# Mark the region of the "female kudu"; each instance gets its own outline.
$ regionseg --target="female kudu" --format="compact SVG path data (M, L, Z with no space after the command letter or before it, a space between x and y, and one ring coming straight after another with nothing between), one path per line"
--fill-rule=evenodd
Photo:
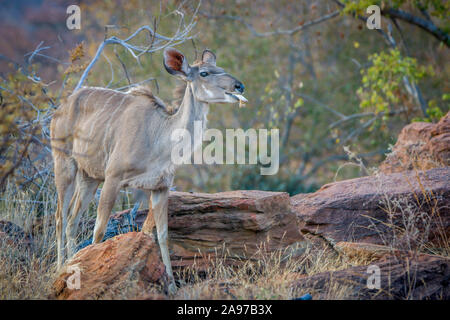
M144 224L143 232L151 233L151 226L156 225L159 244L163 261L170 280L169 292L174 292L176 288L174 283L167 242L168 232L168 193L173 181L175 166L171 160L171 151L176 142L171 140L171 133L177 129L187 129L193 138L194 121L202 121L205 128L209 103L232 103L246 101L242 95L245 85L216 65L216 57L211 51L205 50L199 63L190 66L182 53L172 48L166 48L164 52L164 66L169 73L187 82L184 97L178 109L172 114L168 113L163 103L146 88L138 88L125 93L109 89L86 87L74 92L56 112L51 123L51 134L56 187L58 192L58 200L56 216L56 227L58 258L58 270L65 260L65 248L69 259L76 252L76 233L79 220L93 198L98 185L103 182L98 208L93 238L94 244L102 241L111 211L121 188L130 187L146 190L151 198L153 217L149 214Z

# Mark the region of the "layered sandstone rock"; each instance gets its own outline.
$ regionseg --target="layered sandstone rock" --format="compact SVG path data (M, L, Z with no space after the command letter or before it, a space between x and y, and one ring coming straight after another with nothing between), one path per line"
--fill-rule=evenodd
M399 172L416 168L423 170L437 167L450 166L450 111L436 124L421 122L411 123L403 128L391 153L387 157L385 161L380 166L380 170L385 173Z
M387 246L368 243L360 242L338 242L334 247L338 252L348 258L363 261L375 261L380 259L395 252L395 249Z
M393 239L400 242L407 239L402 239L402 231L406 237L412 234L418 237L430 235L423 241L432 241L439 242L445 234L448 240L450 233L450 167L444 167L421 172L407 171L399 173L371 176L342 181L325 185L315 193L309 194L300 194L292 197L292 206L300 220L302 232L326 238L333 242L344 241L383 244L387 242L391 244Z
M285 248L300 241L304 240L300 233L296 215L291 209L288 193L257 191L232 191L212 194L200 193L171 192L169 199L169 241L172 263L175 269L195 265L198 270L207 266L209 259L214 259L217 255L222 256L226 255L228 263L233 264L242 259L250 258L260 251L268 252ZM112 215L112 224L116 226L118 232L125 232L140 229L147 215L147 211L138 211L135 217L130 217L129 210Z
M159 247L152 237L139 232L131 232L117 236L99 244L91 245L78 252L65 266L54 283L51 298L64 300L95 299L159 299L166 297L158 292L164 292L166 283L165 265L161 262ZM78 271L80 276L79 289L75 278Z
M382 174L332 183L311 194L300 194L290 198L287 193L258 191L234 191L211 194L199 193L171 192L169 198L169 245L174 272L189 268L196 271L207 271L215 257L232 266L238 266L247 259L258 259L262 254L299 247L295 253L301 256L306 243L310 240L324 242L334 252L360 263L370 263L380 270L380 289L371 289L368 285L369 277L368 266L360 266L308 276L297 272L292 275L292 285L296 292L312 293L313 299L339 298L352 299L449 299L450 267L448 258L417 253L425 245L440 248L447 247L450 236L450 117L448 113L438 124L414 123L404 128L392 153L381 166ZM99 244L88 246L80 251L68 263L65 270L75 266L81 269L81 290L68 289L67 281L73 273L67 271L60 274L54 284L53 299L165 299L166 276L164 266L161 261L159 247L152 237L140 232L148 212L129 210L113 214L108 225L107 236L112 238ZM0 237L11 237L10 229L0 223ZM410 170L432 168L428 170Z
M371 265L354 267L344 270L320 273L309 277L302 278L293 282L292 286L301 292L311 293L314 300L329 299L354 299L363 300L377 299L381 300L390 299L424 299L448 300L450 296L450 260L446 258L422 254L414 257L407 256L399 257L390 256ZM379 289L375 278L377 273L379 276Z

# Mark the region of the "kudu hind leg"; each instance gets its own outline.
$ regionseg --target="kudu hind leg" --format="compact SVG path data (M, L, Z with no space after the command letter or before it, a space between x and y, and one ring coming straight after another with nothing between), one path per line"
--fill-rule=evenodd
M76 179L76 183L75 192L72 198L70 206L70 211L68 217L66 229L67 245L68 258L70 258L75 254L76 250L76 235L79 223L81 217L88 207L89 204L92 200L94 198L95 192L100 182L89 177L82 171L78 171Z
M65 259L65 229L70 202L74 191L76 171L77 172L76 166L70 159L61 157L55 157L54 160L55 182L58 198L57 205L57 209L55 214L56 224L57 256L57 265L58 271L62 266Z
M118 192L120 191L120 182L116 179L106 179L103 185L101 193L97 212L97 216L95 225L93 239L93 243L100 243L103 239L111 212L116 200Z
M168 189L163 189L161 190L152 191L151 201L154 220L156 225L158 238L158 242L160 247L162 259L169 277L170 284L169 285L169 293L175 293L176 289L171 264L169 252L168 247L168 197L169 193Z

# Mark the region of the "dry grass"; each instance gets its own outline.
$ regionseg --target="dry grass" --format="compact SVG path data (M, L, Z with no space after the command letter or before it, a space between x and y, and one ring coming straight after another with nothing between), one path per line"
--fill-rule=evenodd
M0 299L45 299L47 295L55 269L55 234L54 225L51 216L56 207L54 199L55 194L46 189L41 191L38 197L32 197L29 193L18 190L14 185L8 184L5 191L1 194L0 211L0 220L10 221L22 228L25 232L33 237L33 244L31 248L19 243L15 245L0 241ZM35 198L40 200L30 200Z
M446 166L446 163L441 159L436 158L433 154L428 151L424 151L424 147L428 144L423 141L419 141L403 145L401 145L397 148L394 148L394 146L390 145L389 150L390 151L386 156L384 166L393 168L389 172L400 172L406 169L409 170L417 170L422 171L429 170L433 168L441 168Z
M302 246L291 247L278 252L264 253L263 247L252 259L245 261L240 268L232 268L226 264L227 256L212 261L206 273L199 275L194 268L185 270L177 275L180 280L181 287L175 299L289 299L301 296L304 292L298 292L291 287L291 282L299 278L325 271L344 269L356 263L338 255L326 246L309 243ZM56 209L56 192L51 188L41 190L38 197L17 189L14 185L9 184L6 189L0 196L0 220L11 221L33 237L33 248L20 244L14 245L0 241L0 299L47 299L56 273L56 264L55 231L53 215ZM88 224L95 212L95 206L80 220L79 241L89 238L92 234ZM330 293L330 298L342 299L346 296L340 288ZM131 296L127 293L124 298Z
M210 262L207 271L201 277L194 267L177 274L177 278L187 279L175 297L177 299L290 299L298 298L310 291L296 289L292 284L296 280L322 272L341 270L354 266L360 263L367 264L369 261L361 261L351 260L337 253L328 246L321 243L305 242L307 243L298 244L277 252L265 253L262 247L251 259L243 261L241 266L233 267L226 264L226 255ZM344 299L348 289L338 286L328 294L330 299Z
M9 182L5 189L0 195L0 221L9 221L22 228L24 232L32 238L32 246L23 245L20 240L15 244L11 244L0 237L0 299L47 299L56 273L56 243L54 213L56 209L56 192L53 186L53 182L49 182L33 193L21 190ZM84 240L92 236L92 232L87 223L90 219L81 219L79 231L79 241ZM93 214L92 209L88 213L89 217Z
M419 185L420 192L412 192L412 196L406 197L392 197L383 186L383 178L378 168L367 168L362 160L347 147L343 147L349 158L349 161L340 166L336 172L335 181L339 172L343 167L350 166L358 167L362 173L374 177L374 189L381 198L379 206L386 214L388 220L382 223L383 231L377 227L378 221L368 215L370 227L376 231L386 247L390 248L392 253L405 252L416 254L425 253L446 257L450 257L450 240L447 236L444 224L439 213L447 208L441 208L442 196L426 189L421 179L419 172L435 168L443 168L445 164L434 159L429 155L419 157L416 149L410 150L410 154L404 157L408 159L408 164L403 163L398 159L402 168L409 168L415 172L415 178L411 182L405 174L405 180L412 190L416 190L414 186ZM386 158L395 157L395 153L390 153Z
M174 299L290 299L297 298L307 293L316 294L315 289L300 289L292 284L296 280L323 272L348 269L353 266L369 265L373 259L371 255L359 254L352 256L341 253L328 244L312 241L298 244L277 252L266 253L263 246L251 259L243 261L240 267L229 267L226 255L211 261L206 272L199 273L194 266L176 274L180 288ZM0 299L47 299L56 273L55 262L55 231L53 217L56 207L56 193L52 187L42 189L33 195L25 191L20 191L10 183L0 197L0 220L11 221L33 237L33 246L17 245L0 241ZM411 199L393 199L386 193L380 206L387 212L389 230L380 231L380 236L393 253L408 252L416 254L425 253L449 257L449 240L445 236L445 231L436 232L438 226L431 224L439 214L439 195L434 195L422 188L422 192ZM347 299L354 289L351 285L331 281L320 295L326 299ZM93 205L82 219L79 231L79 242L92 236L92 226L88 223L96 213ZM134 286L130 283L130 289L122 297L129 298L137 295ZM410 273L411 283L415 282L415 273ZM432 230L435 236L432 244L429 240Z
M383 231L379 230L376 223L372 219L370 227L377 231L385 246L389 247L393 253L404 252L414 256L424 253L446 257L450 257L450 239L448 239L444 223L441 217L441 211L446 209L439 207L442 202L442 196L426 189L420 177L418 168L415 169L415 177L412 182L405 176L406 183L411 186L411 190L415 189L412 185L419 185L420 192L413 192L411 196L406 197L393 197L386 192L381 186L381 177L378 175L374 175L379 183L378 192L382 197L379 206L386 214L387 219L383 224Z

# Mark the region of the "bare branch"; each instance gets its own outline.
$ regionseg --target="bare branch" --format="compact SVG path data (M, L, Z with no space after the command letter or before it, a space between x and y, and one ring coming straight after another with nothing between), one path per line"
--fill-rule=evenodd
M344 123L358 118L368 117L372 117L378 115L382 116L386 115L393 116L391 115L396 115L402 113L408 112L408 109L404 108L400 109L386 112L381 112L377 113L373 112L368 112L349 115L329 125L329 129L339 126Z
M349 157L346 153L341 155L332 155L328 157L322 159L316 162L314 166L304 175L300 176L302 175L297 174L299 177L299 179L304 180L310 177L325 164L331 162L340 161L349 159ZM380 149L375 151L366 153L358 154L357 157L360 158L366 158L373 157L378 155L385 154L388 150L384 149Z
M142 81L135 83L129 84L129 85L117 88L114 90L119 90L119 91L123 90L140 85L147 82L151 81L155 81L157 87L158 87L157 83L157 79L155 78L149 78Z
M252 24L245 21L242 17L238 16L224 15L217 16L206 14L208 13L200 12L199 14L209 19L225 19L237 21L245 25L250 32L251 32L253 36L260 37L268 37L276 35L286 35L290 36L311 26L315 25L333 18L339 15L340 11L338 10L320 17L316 19L309 21L297 27L292 29L286 30L279 29L274 31L268 32L260 32L256 31Z
M294 93L295 95L311 102L331 112L337 116L342 119L346 118L346 116L340 112L334 109L312 97L308 95L301 93Z
M396 18L416 26L424 30L432 35L437 39L442 42L448 47L450 47L450 38L448 34L443 30L439 28L430 20L425 20L411 14L405 11L398 9L394 9L390 8L390 9L381 10L381 14L386 15L390 17Z
M199 7L198 6L189 23L190 24L184 25L184 15L178 10L175 12L181 16L178 28L174 35L171 37L164 36L155 32L153 28L147 25L140 27L132 34L125 39L121 39L115 36L112 36L104 40L99 46L96 53L91 61L84 71L79 81L74 90L75 91L81 87L95 64L97 62L105 47L110 44L117 44L123 46L139 63L139 59L142 54L155 52L170 46L175 46L188 40L190 40L194 37L189 35L196 24L194 20ZM129 43L142 32L148 32L151 37L150 44L146 46L136 45Z
M403 82L405 87L408 93L416 100L420 107L424 116L429 118L427 111L427 104L424 99L420 89L418 85L410 80L407 76L403 76ZM394 49L397 48L397 43L394 38L392 32L392 27L390 23L388 26L388 33L387 33L389 41L391 45ZM395 19L392 19L395 25L398 30L407 54L408 54L408 50L405 42L403 38L401 30L397 23Z
M105 53L102 53L103 56L108 63L110 67L111 74L111 78L109 82L106 86L106 88L109 88L112 83L113 83L114 79L114 69L110 60Z
M118 55L115 49L114 51L115 55L118 60L120 63L124 72L124 73L129 85L133 82L130 79L130 75L129 77L128 71L125 64L120 57L119 54Z

